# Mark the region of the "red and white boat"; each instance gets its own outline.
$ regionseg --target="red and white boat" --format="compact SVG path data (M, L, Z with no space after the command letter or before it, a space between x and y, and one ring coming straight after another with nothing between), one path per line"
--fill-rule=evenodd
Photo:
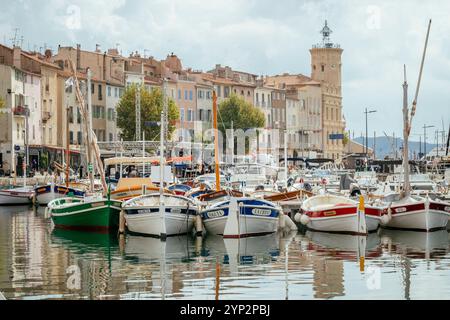
M382 226L387 228L422 231L432 231L441 230L446 228L450 217L450 203L439 200L432 200L428 197L411 196L400 199L400 195L396 194L392 194L384 199L384 206L383 211L388 214L389 218L386 222L383 221Z
M319 195L311 197L305 200L302 205L303 214L296 219L306 226L309 230L337 233L345 233L361 235L366 235L368 231L366 220L366 216L364 212L364 202L360 200L360 203L345 197L328 194L326 195ZM379 221L377 217L375 222Z
M28 204L32 202L32 198L34 194L34 189L35 188L26 186L24 187L13 188L11 189L6 189L0 190L0 205L9 205L24 204Z

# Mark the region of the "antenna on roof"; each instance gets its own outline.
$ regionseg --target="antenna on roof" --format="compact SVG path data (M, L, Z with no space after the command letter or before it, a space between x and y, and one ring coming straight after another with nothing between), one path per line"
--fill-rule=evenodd
M17 45L17 39L19 28L15 28L13 29L14 31L14 36L11 38L10 39L12 42L13 47Z

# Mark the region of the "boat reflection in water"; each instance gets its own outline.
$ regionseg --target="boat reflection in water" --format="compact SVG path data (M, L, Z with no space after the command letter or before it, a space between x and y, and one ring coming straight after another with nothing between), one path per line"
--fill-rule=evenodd
M99 250L104 252L114 250L118 251L118 239L116 234L112 233L105 233L87 232L54 228L52 232L52 235L51 239L53 243L60 244L70 249L74 249L80 253L92 251L93 252L99 252Z
M185 235L181 236L167 237L166 241L162 241L158 238L152 237L132 236L128 235L126 240L125 253L127 260L135 260L141 262L145 261L150 262L160 262L161 257L164 257L166 261L173 260L184 261L188 261L195 256L195 241L191 236Z
M449 251L449 234L446 229L433 232L426 232L408 231L396 230L382 229L380 234L383 246L389 254L400 254L408 258L425 259L431 259L445 256Z
M371 233L366 236L361 236L341 234L332 234L323 232L307 231L305 235L311 242L307 245L309 250L313 250L318 253L326 256L331 255L334 259L343 260L359 261L359 257L370 258L380 257L381 253L380 245L381 239L377 233Z
M231 273L234 273L238 271L237 267L240 265L267 264L277 259L280 254L279 241L279 233L274 233L269 235L255 237L236 239L226 239L221 236L208 234L204 241L204 250L202 254L203 256L212 257L216 257L221 264L229 265Z
M138 270L134 270L134 274L127 275L127 293L121 295L120 299L159 299L163 300L167 298L179 297L183 297L183 293L184 283L182 277L183 272L191 269L189 264L196 257L195 241L190 235L167 237L165 241L154 237L128 236L126 241L125 250L125 259ZM139 269L142 269L140 273L136 274Z
M16 214L30 211L31 209L32 211L32 206L31 206L27 204L26 205L22 205L6 206L0 206L0 215L3 214Z

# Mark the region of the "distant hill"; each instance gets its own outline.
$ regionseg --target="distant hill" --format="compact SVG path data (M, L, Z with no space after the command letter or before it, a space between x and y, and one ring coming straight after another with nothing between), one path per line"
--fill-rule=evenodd
M396 137L395 140L391 137L382 136L380 137L376 137L376 143L375 152L376 158L380 159L384 159L388 154L391 158L393 155L393 149L392 145L396 143L397 149L398 157L401 157L401 149L403 145L403 139ZM423 141L421 147L419 141L409 141L409 147L411 155L419 155L419 151L424 152L423 147ZM427 153L431 150L436 147L436 144L427 143L426 147ZM352 140L364 145L365 141L365 137L359 137ZM368 144L369 148L373 148L374 137L368 137Z

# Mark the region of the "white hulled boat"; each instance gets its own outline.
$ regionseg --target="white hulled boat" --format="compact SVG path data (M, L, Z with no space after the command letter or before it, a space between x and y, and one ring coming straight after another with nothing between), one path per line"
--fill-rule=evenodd
M159 237L162 234L170 236L189 233L193 229L195 218L198 213L198 208L192 199L176 195L154 193L134 198L123 203L122 207L125 212L125 217L127 224L128 230L133 233ZM163 205L164 207L164 212L160 212ZM163 225L161 219L165 219ZM165 224L165 230L161 230ZM161 204L161 197L163 200Z
M259 235L269 234L277 231L279 216L282 212L280 207L268 201L261 199L249 198L245 197L239 198L232 197L232 198L222 201L213 204L202 211L202 216L204 225L207 232L216 235L223 235L230 216L230 212L237 211L237 233L229 236L231 237L247 237Z
M321 231L337 233L346 233L364 235L368 233L368 230L366 222L366 217L364 213L364 204L362 204L362 210L359 210L358 206L358 202L345 197L328 194L326 195L320 195L311 197L305 200L302 205L303 214L301 215L300 220L309 229L317 231Z
M0 205L12 205L27 204L31 203L34 192L34 187L25 186L24 187L12 188L4 189L0 190Z

